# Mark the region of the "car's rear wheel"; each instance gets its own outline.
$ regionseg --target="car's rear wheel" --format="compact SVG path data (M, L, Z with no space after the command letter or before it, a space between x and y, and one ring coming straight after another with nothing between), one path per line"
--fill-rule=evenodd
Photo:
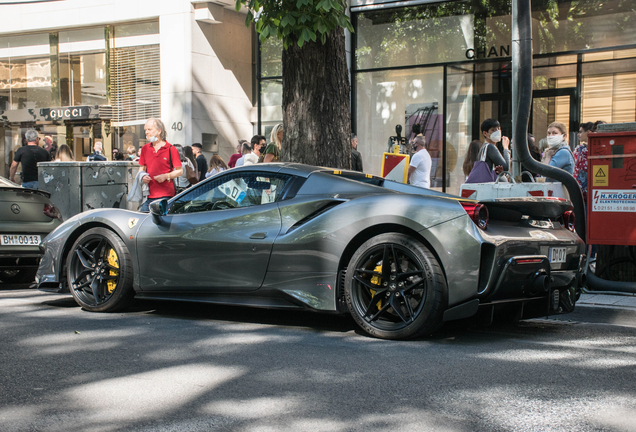
M345 297L349 311L360 327L372 336L388 339L407 339L429 334L441 326L446 300L446 281L440 266L436 259L426 246L404 234L388 233L376 236L362 244L351 259L346 273L345 288Z
M37 268L33 269L7 270L0 271L0 280L4 283L25 283L34 282L37 271Z
M69 290L78 304L86 310L100 312L111 312L120 310L128 306L134 296L134 291L132 287L132 263L126 246L116 234L106 228L93 228L82 234L73 245L67 259L67 277Z

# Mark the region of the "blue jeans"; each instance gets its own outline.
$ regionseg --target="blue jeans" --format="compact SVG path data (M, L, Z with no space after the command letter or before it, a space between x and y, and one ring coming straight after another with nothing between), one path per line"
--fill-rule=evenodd
M168 199L168 200L172 198L172 196L167 196L169 197L149 198L143 203L143 204L139 210L141 212L149 212L149 206L151 202L158 200L164 199Z
M22 183L22 187L32 189L38 189L38 181L32 181L30 182L24 182Z

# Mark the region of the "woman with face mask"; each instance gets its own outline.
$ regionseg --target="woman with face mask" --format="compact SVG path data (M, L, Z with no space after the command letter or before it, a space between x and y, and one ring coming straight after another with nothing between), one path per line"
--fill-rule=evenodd
M569 145L566 140L567 134L566 126L560 122L554 122L549 125L547 133L547 138L548 148L545 153L544 163L547 163L551 166L563 169L573 175L574 167L574 158L570 149ZM555 181L553 180L547 179L550 181Z
M508 171L510 163L510 141L508 137L502 136L500 124L496 119L488 119L481 123L481 130L485 141L480 150L479 158L487 163L490 168L498 174L504 171ZM497 144L501 143L502 148L502 152L498 151Z

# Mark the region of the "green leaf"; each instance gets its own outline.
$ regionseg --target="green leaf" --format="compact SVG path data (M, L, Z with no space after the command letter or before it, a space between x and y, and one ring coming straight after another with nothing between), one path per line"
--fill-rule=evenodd
M248 11L247 15L246 16L245 23L246 27L249 27L252 22L254 17L252 11Z
M302 48L302 47L304 43L304 39L302 33L301 36L299 38L297 43L300 48Z
M269 37L270 33L270 26L265 26L261 31L260 33L261 37L265 38L265 39Z
M242 1L240 0L236 0L235 6L235 10L238 12L239 12L242 6Z

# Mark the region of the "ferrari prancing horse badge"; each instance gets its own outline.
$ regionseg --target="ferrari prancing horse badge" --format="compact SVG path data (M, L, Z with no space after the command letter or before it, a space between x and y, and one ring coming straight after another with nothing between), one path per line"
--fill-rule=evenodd
M138 222L138 218L130 218L128 222L128 226L130 229L134 228L134 227L137 223Z

